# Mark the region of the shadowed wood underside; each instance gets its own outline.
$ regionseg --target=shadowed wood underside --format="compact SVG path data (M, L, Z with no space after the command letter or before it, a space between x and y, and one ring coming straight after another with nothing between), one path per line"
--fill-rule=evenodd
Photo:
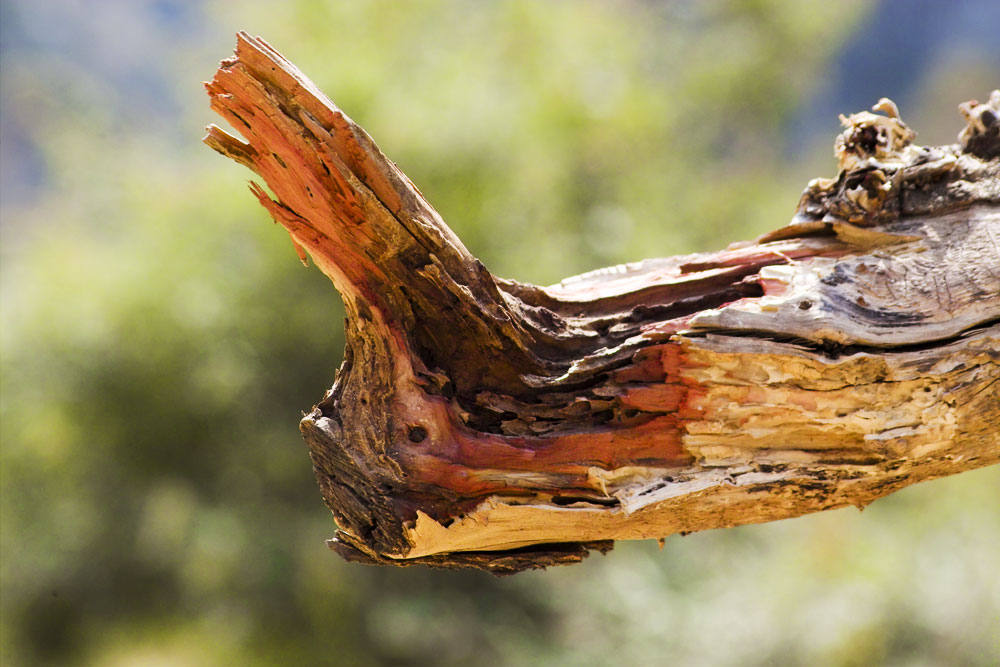
M369 136L265 41L240 33L235 57L224 61L207 87L213 107L243 138L211 125L205 143L260 175L272 194L252 183L254 196L289 233L302 259L310 258L333 282L347 306L347 350L333 387L301 423L319 484L340 529L330 546L350 561L482 568L498 574L579 561L591 550L607 551L617 539L659 538L670 534L773 520L846 505L863 505L909 484L1000 461L1000 96L961 105L967 123L956 146L920 147L890 102L844 119L845 131L837 138L838 177L810 181L791 223L758 239L712 253L645 261L596 271L545 288L497 278L472 256L405 175L382 154Z

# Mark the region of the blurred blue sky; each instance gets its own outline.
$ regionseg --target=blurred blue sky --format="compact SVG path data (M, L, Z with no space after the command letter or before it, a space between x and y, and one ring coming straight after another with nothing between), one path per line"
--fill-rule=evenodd
M245 27L232 6L223 13L209 0L106 0L96 3L79 0L5 0L0 6L0 137L0 191L5 204L22 204L35 198L48 181L45 161L34 141L32 128L46 105L72 104L112 110L109 122L126 127L153 123L167 145L192 147L200 136L189 120L195 117L188 105L200 104L203 118L211 118L196 83L210 74L215 61L227 53L234 31ZM883 96L892 97L911 121L906 109L923 103L929 80L946 75L961 94L986 96L979 76L962 77L968 67L980 72L1000 72L1000 48L995 32L1000 24L1000 3L995 0L878 0L843 47L809 101L789 123L786 150L792 156L815 150L817 140L826 146L837 127L837 115L866 108ZM959 127L953 109L959 98L936 99L927 113L936 118L951 113L951 127ZM180 92L174 87L177 66L200 65L190 73L191 87ZM67 63L91 76L87 81L65 81ZM23 77L37 78L43 100L32 99ZM952 141L953 136L932 131L929 137L924 126L924 142Z
M790 135L800 141L822 130L827 137L824 122L836 122L837 115L867 108L883 96L894 99L906 119L906 110L918 105L928 79L939 74L940 67L955 67L950 76L960 78L965 64L1000 74L1000 3L995 0L883 0L874 3L870 13L841 48L823 85L795 119ZM929 143L953 141L954 135L922 137ZM938 99L938 104L953 108L962 99ZM988 90L968 92L985 99ZM1000 77L995 77L992 86L1000 85ZM956 128L960 126L955 115L952 125ZM970 77L969 86L978 83Z

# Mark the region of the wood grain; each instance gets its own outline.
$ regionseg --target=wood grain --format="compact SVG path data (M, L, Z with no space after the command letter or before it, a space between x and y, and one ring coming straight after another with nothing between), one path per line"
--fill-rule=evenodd
M639 262L588 273L546 288L497 278L470 254L408 178L382 154L369 136L265 41L240 32L235 56L223 62L208 88L212 106L243 138L211 125L205 143L260 175L270 190L253 183L253 194L290 235L303 260L310 259L332 280L347 306L347 350L333 387L301 423L319 484L339 528L330 546L348 560L382 564L480 568L499 574L580 561L590 550L608 551L615 540L657 538L671 534L773 520L851 504L861 507L906 485L1000 461L1000 153L997 133L1000 92L984 104L968 102L959 145L919 147L891 103L848 117L835 145L842 169L837 178L811 180L788 226L718 252Z

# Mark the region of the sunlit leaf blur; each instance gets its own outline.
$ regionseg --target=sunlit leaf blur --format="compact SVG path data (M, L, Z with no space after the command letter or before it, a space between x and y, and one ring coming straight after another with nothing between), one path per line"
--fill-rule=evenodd
M786 223L808 178L831 175L836 117L892 95L925 141L951 142L960 125L954 105L996 87L998 7L987 0L950 3L867 2L422 0L402 2L293 0L288 2L11 0L0 5L2 40L2 412L2 617L2 664L105 665L531 665L998 664L1000 656L1000 470L988 469L906 490L859 513L852 509L772 524L667 539L661 552L655 542L626 544L571 568L498 579L480 573L374 568L343 563L323 545L335 528L315 485L296 421L331 385L343 347L343 309L330 284L317 270L302 268L291 245L246 189L250 173L198 144L205 124L215 121L200 85L232 50L238 28L261 35L292 60L369 132L415 182L474 253L499 275L544 284L600 266L647 257L715 249Z

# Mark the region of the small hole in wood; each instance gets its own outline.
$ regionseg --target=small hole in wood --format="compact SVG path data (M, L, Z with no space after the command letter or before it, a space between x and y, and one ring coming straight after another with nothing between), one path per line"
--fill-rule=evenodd
M801 300L798 305L798 308L802 310L808 310L813 306L813 302L807 299Z
M409 428L408 439L414 443L418 443L422 442L426 439L427 435L426 429L420 426L413 426Z

